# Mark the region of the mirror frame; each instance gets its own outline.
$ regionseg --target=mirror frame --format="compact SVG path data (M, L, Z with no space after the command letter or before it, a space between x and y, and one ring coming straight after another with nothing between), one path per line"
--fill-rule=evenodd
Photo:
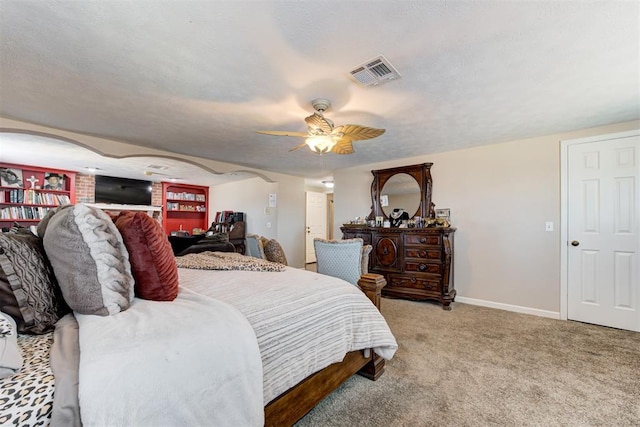
M432 194L432 178L430 172L430 168L434 163L423 163L414 165L376 170L371 171L374 177L371 187L372 209L368 219L373 220L378 216L382 216L385 220L389 218L384 212L381 205L380 200L381 191L388 180L395 175L402 173L407 174L413 177L419 185L421 194L419 208L415 213L410 214L410 218L417 216L424 218L431 218L435 213L431 202Z

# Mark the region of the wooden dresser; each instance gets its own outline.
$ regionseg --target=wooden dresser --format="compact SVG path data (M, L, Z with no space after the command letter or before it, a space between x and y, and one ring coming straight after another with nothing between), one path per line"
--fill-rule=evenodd
M383 296L421 300L435 300L441 303L444 309L448 310L456 295L453 282L452 271L455 228L451 228L448 221L441 221L435 218L435 206L431 200L433 180L431 174L432 163L419 164L371 171L373 175L371 190L372 211L366 218L366 224L346 224L341 228L344 238L362 238L365 244L371 244L373 249L369 258L369 271L383 275L388 283L382 290Z
M369 272L383 274L388 283L382 290L383 296L421 300L437 300L442 304L444 309L449 310L456 293L453 282L452 273L455 228L390 228L359 226L342 226L343 238L362 238L365 244L371 244L373 248L369 260Z

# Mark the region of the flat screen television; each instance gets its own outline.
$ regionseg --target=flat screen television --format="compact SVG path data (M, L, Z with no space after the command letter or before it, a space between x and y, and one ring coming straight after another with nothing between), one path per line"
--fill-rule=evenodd
M152 182L143 180L96 175L95 178L95 203L125 204L132 205L151 205L151 190Z

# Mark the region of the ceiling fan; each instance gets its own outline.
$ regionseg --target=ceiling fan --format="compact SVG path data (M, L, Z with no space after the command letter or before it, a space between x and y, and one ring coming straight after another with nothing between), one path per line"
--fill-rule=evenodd
M317 111L305 118L308 128L308 132L280 131L257 131L257 133L279 136L285 136L304 137L306 141L301 144L290 149L289 151L295 151L307 145L311 150L319 154L324 154L330 152L338 154L350 154L354 153L352 141L357 140L365 140L374 138L383 134L385 130L350 124L338 126L336 127L332 121L324 117L324 113L331 105L330 100L319 98L311 101L312 106Z

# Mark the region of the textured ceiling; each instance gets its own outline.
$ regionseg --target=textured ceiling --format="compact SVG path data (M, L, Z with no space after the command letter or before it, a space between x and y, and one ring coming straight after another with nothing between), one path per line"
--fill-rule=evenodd
M324 177L334 169L626 121L640 118L639 3L635 1L367 1L144 1L0 1L0 116L185 154L306 177ZM325 114L337 124L354 123L388 130L376 139L354 142L354 155L316 155L305 149L287 152L302 139L255 134L256 130L306 131L303 118L312 112L311 99L325 97L334 104ZM377 87L361 88L348 77L350 69L379 54L384 54L403 77Z

